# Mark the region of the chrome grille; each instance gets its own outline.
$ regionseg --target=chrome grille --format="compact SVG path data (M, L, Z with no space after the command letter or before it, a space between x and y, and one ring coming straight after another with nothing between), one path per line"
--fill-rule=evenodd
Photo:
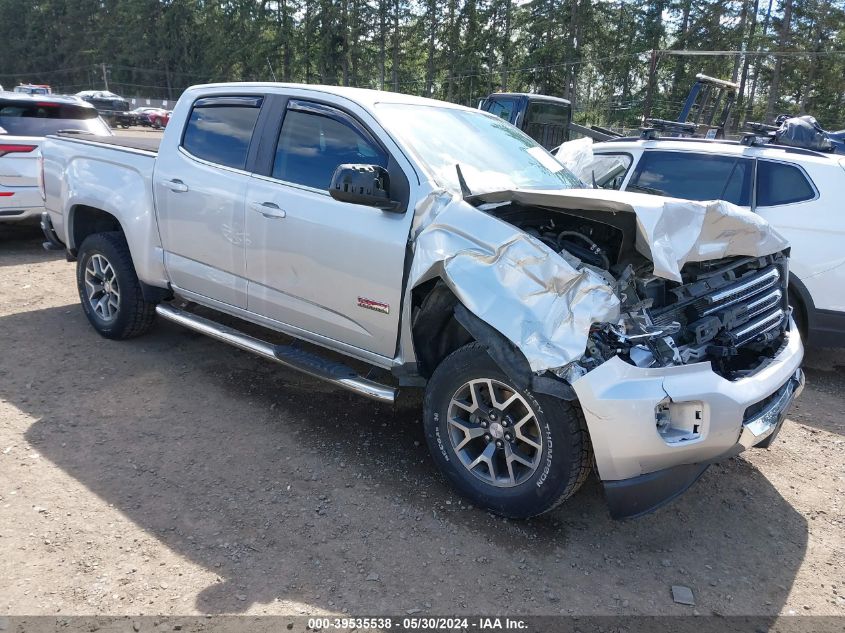
M749 279L744 280L706 296L696 302L696 306L701 308L701 316L707 316L717 312L724 308L743 301L760 292L776 285L780 279L781 275L777 267L772 266Z
M750 341L760 335L779 327L784 321L786 314L782 309L777 309L764 317L732 331L731 332L734 338L734 344L738 346Z
M750 258L745 262L727 263L723 269L711 269L699 277L685 278L686 284L671 290L677 298L676 302L667 306L652 308L651 317L655 325L667 325L673 321L681 323L682 328L677 343L695 346L718 345L737 348L755 341L767 334L783 331L788 315L786 284L787 278L786 258L778 254L764 258Z

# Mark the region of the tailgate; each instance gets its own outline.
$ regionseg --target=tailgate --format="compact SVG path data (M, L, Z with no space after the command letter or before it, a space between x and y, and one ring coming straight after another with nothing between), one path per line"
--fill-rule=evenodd
M38 187L40 148L44 139L32 137L13 137L2 135L0 139L0 186L13 187Z
M18 209L43 205L39 188L41 145L44 139L33 137L19 137L0 135L0 209L14 208Z

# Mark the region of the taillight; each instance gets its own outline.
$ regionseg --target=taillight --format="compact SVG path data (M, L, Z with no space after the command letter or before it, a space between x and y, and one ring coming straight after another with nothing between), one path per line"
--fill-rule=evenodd
M11 153L28 153L33 151L38 147L35 145L11 144L0 144L0 157L4 156Z
M14 195L14 192L4 192L0 191L0 197L10 197Z

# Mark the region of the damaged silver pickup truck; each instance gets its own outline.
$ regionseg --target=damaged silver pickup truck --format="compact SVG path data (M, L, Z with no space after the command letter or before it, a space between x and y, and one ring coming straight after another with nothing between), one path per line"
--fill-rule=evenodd
M511 125L485 113L435 101L375 91L282 84L222 84L192 87L180 98L160 145L132 139L50 137L43 148L46 213L41 221L49 242L76 260L80 300L91 325L106 338L123 339L147 332L156 315L377 400L393 403L400 387L425 388L423 426L435 462L457 490L479 506L510 517L527 517L548 511L575 493L594 465L614 517L644 514L686 490L711 463L754 446L769 446L802 384L802 347L787 304L788 244L758 216L725 203L696 203L637 194L586 189L542 148ZM222 323L208 313L232 316L311 344L278 345ZM320 348L347 356L348 364L328 359ZM387 379L373 381L372 368L390 371Z

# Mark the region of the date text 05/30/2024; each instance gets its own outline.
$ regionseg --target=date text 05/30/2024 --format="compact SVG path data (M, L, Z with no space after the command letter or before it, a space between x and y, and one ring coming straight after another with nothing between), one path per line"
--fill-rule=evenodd
M517 631L527 629L527 624L524 620L505 617L479 617L475 618L457 617L404 617L400 618L386 617L342 617L338 618L325 617L321 618L308 618L308 628L312 630L388 630L393 629L401 631L409 630L446 631L477 630L510 630Z

